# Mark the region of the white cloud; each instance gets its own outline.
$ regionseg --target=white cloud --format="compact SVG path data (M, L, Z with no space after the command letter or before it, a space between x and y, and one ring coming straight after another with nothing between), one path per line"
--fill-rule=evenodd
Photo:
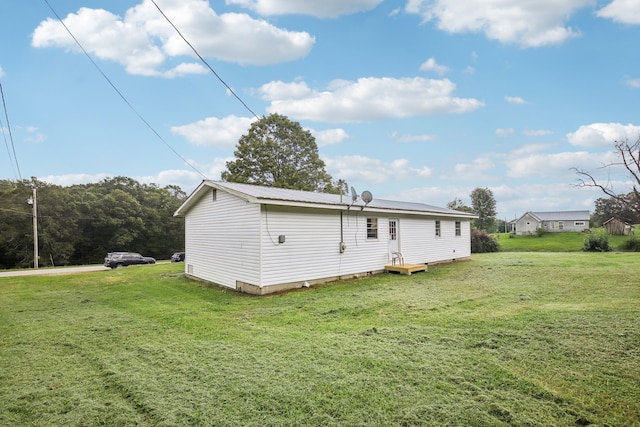
M343 179L347 180L362 181L373 184L381 184L393 181L400 181L418 177L425 178L431 176L432 172L428 167L418 168L410 167L408 159L397 159L386 163L380 160L361 156L340 156L342 157L328 158L324 159L328 172L336 179Z
M210 117L193 123L180 126L175 126L171 128L171 132L184 137L191 142L197 145L210 146L214 146L222 148L233 148L238 142L241 136L247 133L251 125L255 118L239 117L232 115L221 119Z
M70 13L63 21L87 52L102 60L109 60L124 65L128 73L139 75L173 77L189 74L208 72L199 62L191 62L195 56L193 52L150 1L145 0L138 5L128 10L123 18L103 9L80 8L76 13ZM298 59L307 55L316 40L306 32L296 32L280 29L262 20L256 20L245 14L229 13L217 15L205 0L166 0L162 3L164 12L173 23L202 56L243 64L272 64ZM57 47L76 52L81 52L72 38L57 20L49 18L38 25L33 34L32 43L34 47ZM182 56L188 58L186 62L178 62Z
M488 157L480 157L475 159L470 163L458 163L453 167L454 174L448 177L449 179L464 180L487 180L487 174L495 169L495 163Z
M540 129L542 130L524 130L522 133L526 136L531 137L544 136L551 135L553 132L549 130L544 130Z
M339 144L340 143L349 137L348 133L343 129L339 128L329 129L321 131L317 131L313 129L307 129L314 137L318 146L322 147L330 145Z
M587 170L597 169L607 162L607 159L612 160L611 154L605 153L592 153L584 151L570 152L534 154L520 156L514 155L510 155L505 163L507 170L507 176L515 178L532 177L566 177L570 180L575 174L572 168Z
M420 69L422 71L432 71L440 75L442 75L448 72L449 68L445 66L438 64L437 64L436 60L432 57L428 59L428 60L421 64Z
M426 142L436 140L437 136L436 135L428 134L417 134L419 135L407 134L401 135L394 131L391 135L392 139L399 143L405 143Z
M452 33L482 32L487 38L505 43L511 43L527 47L535 47L560 44L580 34L576 30L565 26L565 22L573 13L582 8L593 4L593 0L544 0L530 1L508 0L484 0L480 2L470 2L466 0L409 0L405 8L406 12L421 15L425 22L435 21L438 29Z
M226 4L235 4L255 11L263 16L293 14L309 15L321 18L334 18L341 15L367 11L376 7L383 0L279 0L226 0Z
M504 137L509 136L514 134L515 130L512 128L499 128L495 130L495 135L500 137Z
M80 184L96 183L110 176L104 173L99 173L97 174L75 174L55 175L51 175L43 177L38 177L43 181L52 184L62 186L68 186Z
M613 0L609 4L598 11L596 15L602 18L608 18L621 23L635 25L640 24L640 3L636 0Z
M505 100L509 103L512 104L520 105L527 104L527 103L523 98L516 96L505 96Z
M640 78L635 78L637 79L627 79L626 82L627 85L632 88L640 88Z
M305 83L297 82L293 83L273 82L264 85L259 89L264 99L272 102L268 110L271 114L275 112L299 119L303 119L330 122L354 122L437 114L469 112L481 107L485 104L473 98L459 98L451 96L456 86L448 79L436 80L420 78L371 78L359 78L356 82L343 80L332 81L326 90L311 90Z
M601 147L613 147L616 141L632 140L633 141L640 137L640 126L631 124L625 125L618 123L592 123L594 124L580 126L580 128L575 132L567 134L567 138L570 144L574 145L594 148Z

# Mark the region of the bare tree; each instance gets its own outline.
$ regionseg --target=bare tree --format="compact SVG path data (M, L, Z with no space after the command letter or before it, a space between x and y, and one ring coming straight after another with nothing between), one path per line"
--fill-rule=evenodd
M599 182L592 173L578 168L572 168L579 177L577 186L582 187L593 187L601 189L604 193L622 204L627 206L636 213L640 213L640 137L632 144L628 140L615 142L615 152L619 161L612 162L603 166L604 169L609 169L623 167L627 172L632 182L632 189L631 193L616 193L610 181L605 183Z

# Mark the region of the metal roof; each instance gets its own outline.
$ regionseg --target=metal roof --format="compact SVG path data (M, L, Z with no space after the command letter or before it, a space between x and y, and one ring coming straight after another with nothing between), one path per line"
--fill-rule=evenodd
M590 214L588 210L581 210L579 211L563 211L541 212L533 212L529 211L522 215L519 219L513 222L518 221L527 215L533 215L537 220L542 221L590 221Z
M587 221L590 220L590 215L588 210L583 210L581 211L568 211L546 212L531 212L535 215L542 220L545 221L579 220L583 220Z
M438 214L468 218L474 218L476 215L421 203L387 200L374 198L368 205L360 197L354 202L350 195L343 195L287 189L247 184L213 181L203 181L199 187L191 194L185 202L176 212L175 216L184 215L190 208L202 195L207 188L214 188L229 192L250 202L266 204L317 207L346 210L351 209L366 209L370 211L380 210L397 212Z

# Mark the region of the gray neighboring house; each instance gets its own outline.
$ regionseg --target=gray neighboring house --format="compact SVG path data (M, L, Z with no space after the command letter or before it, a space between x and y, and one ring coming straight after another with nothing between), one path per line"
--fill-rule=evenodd
M475 215L419 203L394 201L359 197L354 201L348 196L215 181L203 181L174 214L185 218L185 275L240 291L259 295L312 285L332 280L382 272L394 261L394 253L403 255L403 264L430 264L470 258L470 222Z
M544 212L527 212L519 218L512 222L512 232L518 235L524 235L535 234L537 229L541 228L547 232L582 232L590 228L590 214L588 210L582 210L580 211L566 211Z

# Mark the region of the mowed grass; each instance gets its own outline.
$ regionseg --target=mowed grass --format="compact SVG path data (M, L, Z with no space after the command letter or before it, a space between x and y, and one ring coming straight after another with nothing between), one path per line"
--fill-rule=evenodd
M0 425L52 426L178 426L182 425L243 426L521 426L640 425L640 253L493 253L473 256L471 261L430 267L430 271L409 276L381 275L266 297L253 297L187 280L182 275L183 264L167 264L61 276L0 278Z
M535 235L511 235L507 233L503 233L493 234L500 245L501 251L518 252L575 252L582 251L584 242L589 235L584 233L570 232L564 232L562 233L546 233L539 237ZM614 250L632 237L629 236L612 235L608 235L609 243ZM591 233L604 233L604 229L593 229ZM640 234L636 234L636 238L640 238ZM640 230L640 226L636 227Z

